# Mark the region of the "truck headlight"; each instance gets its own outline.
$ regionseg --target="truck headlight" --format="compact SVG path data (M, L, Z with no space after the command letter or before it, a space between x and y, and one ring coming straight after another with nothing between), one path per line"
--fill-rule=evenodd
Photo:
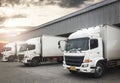
M29 56L24 56L24 58L29 58Z
M88 63L93 61L89 59L86 59L85 58L84 63Z

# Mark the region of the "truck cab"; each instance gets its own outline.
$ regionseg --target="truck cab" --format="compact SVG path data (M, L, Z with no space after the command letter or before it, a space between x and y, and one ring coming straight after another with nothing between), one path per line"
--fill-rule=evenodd
M98 27L93 28L85 29L77 31L69 36L66 42L66 45L64 49L64 59L63 64L64 68L69 70L72 73L80 72L87 73L93 73L94 75L94 76L98 77L102 76L102 75L104 71L104 64L99 63L99 61L105 61L105 58L103 54L103 41L100 34L100 28Z
M2 61L13 61L16 57L16 53L15 55L16 51L16 47L15 43L9 43L4 46L2 54L3 54Z
M24 45L25 47L25 42L23 41L15 41L17 42L12 42L5 45L3 49L2 55L3 55L2 61L17 61L18 59L18 55L24 54L23 49L21 49ZM22 47L21 48L21 46L22 46ZM21 50L22 50L22 51L21 52Z
M23 60L25 52L27 51L27 44L28 43L24 42L18 45L18 49L19 47L17 55L18 57L18 62L21 62Z
M35 66L39 64L38 56L39 58L40 56L40 48L41 50L40 45L40 37L36 37L38 38L32 38L26 41L27 45L27 49L24 54L24 56L22 62L23 63L26 65L32 64L30 65L35 65Z

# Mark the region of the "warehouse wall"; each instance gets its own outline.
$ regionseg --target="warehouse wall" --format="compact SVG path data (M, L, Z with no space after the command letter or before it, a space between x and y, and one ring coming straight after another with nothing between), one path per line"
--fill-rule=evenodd
M78 14L67 19L63 19L59 21L54 20L56 21L55 22L50 24L48 22L48 25L46 24L39 26L40 28L30 32L24 34L12 40L23 40L28 39L30 38L39 36L43 34L54 35L59 35L73 32L82 28L87 28L89 27L98 25L103 24L109 24L111 25L116 24L120 24L120 1L118 0L112 0L115 1L111 3L97 8L90 10L88 8L87 8L83 10L80 11L85 11L87 12L85 12ZM91 5L91 8L95 6L94 4L92 7ZM75 13L77 13L81 12L79 11L77 12ZM111 0L107 0L105 1L109 1ZM85 10L89 10L90 11L88 11ZM64 17L63 17L61 18L66 18ZM105 2L101 3L102 4ZM57 20L59 20L58 18Z

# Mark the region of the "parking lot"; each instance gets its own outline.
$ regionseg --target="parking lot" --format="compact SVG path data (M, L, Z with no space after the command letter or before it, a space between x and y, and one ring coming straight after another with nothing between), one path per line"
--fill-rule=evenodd
M43 64L37 67L26 67L22 64L17 62L0 62L0 83L120 83L120 70L119 68L109 69L102 78L98 78L96 79L92 77L90 76L92 75L86 74L72 74L68 72L70 71L68 71L64 69L63 70L62 64L55 63L51 63Z

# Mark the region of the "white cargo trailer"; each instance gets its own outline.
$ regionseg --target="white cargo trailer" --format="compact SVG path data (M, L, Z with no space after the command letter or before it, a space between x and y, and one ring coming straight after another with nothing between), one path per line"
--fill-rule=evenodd
M112 26L106 25L98 25L100 26L93 27L86 29L79 30L75 32L69 36L66 42L66 45L64 51L64 59L63 64L64 68L69 70L72 73L80 72L87 73L92 73L95 77L99 77L103 75L105 68L113 67L118 66L120 65L120 32L120 28ZM60 46L61 42L59 42L59 48Z
M2 56L2 61L13 61L17 60L18 56L18 53L20 49L21 45L23 45L25 43L21 41L18 42L14 42L6 44L3 48L3 53L2 51L3 58Z
M49 61L56 61L61 62L63 59L63 53L59 50L58 45L58 41L65 39L66 38L53 36L42 35L42 36L34 38L32 38L26 41L27 45L27 51L25 53L24 57L22 61L24 64L24 65L28 65L35 66L40 65L38 64L44 62Z

